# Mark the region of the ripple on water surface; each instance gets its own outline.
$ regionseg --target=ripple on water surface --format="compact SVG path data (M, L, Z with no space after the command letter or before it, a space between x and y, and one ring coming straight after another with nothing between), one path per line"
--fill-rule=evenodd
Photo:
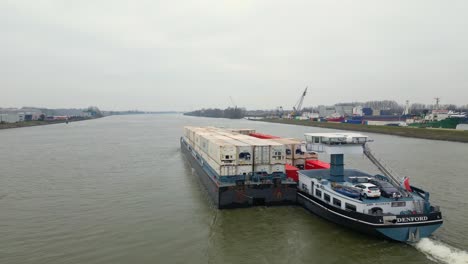
M467 220L468 183L465 175L468 165L464 160L468 155L468 147L456 143L419 140L381 135L371 135L375 140L372 149L396 170L410 176L412 183L430 191L433 202L441 206L445 221L434 237L412 246L369 237L323 220L298 207L262 207L234 210L216 210L179 151L179 138L185 125L215 125L229 127L251 127L265 133L288 137L301 137L304 132L322 132L331 130L246 121L187 117L179 115L147 115L143 116L114 116L93 121L1 131L0 158L0 264L60 263L315 263L459 263L466 263L466 252L456 248L468 248L464 235L468 232ZM374 170L362 157L347 157L346 164ZM434 148L444 161L434 159Z

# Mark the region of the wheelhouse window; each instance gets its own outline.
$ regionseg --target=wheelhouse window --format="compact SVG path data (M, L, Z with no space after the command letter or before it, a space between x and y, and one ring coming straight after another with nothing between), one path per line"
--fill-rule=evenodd
M348 203L345 203L345 209L348 210L352 211L356 211L356 206Z
M329 195L326 193L324 193L324 197L325 201L330 202L331 200L330 195Z
M337 199L338 198L333 198L333 204L339 207L341 207L341 200Z
M391 206L394 207L404 207L406 206L406 202L404 201L395 201L397 202L392 202Z
M321 190L317 189L316 188L315 193L316 196L321 198L322 194Z

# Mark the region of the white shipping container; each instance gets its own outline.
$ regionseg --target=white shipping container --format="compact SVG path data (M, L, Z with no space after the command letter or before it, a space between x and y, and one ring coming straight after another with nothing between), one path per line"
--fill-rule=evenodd
M220 176L231 176L244 175L248 180L249 176L249 175L252 171L252 166L250 165L232 165L220 164L214 160L208 155L207 154L202 152L201 156L203 157L203 158L214 171Z
M304 158L305 158L305 153L302 148L302 144L300 143L295 145L294 144L294 148L293 159Z
M253 155L255 164L271 164L280 163L284 164L285 160L284 154L285 150L284 145L274 142L263 139L260 139L249 136L241 135L234 135L230 136L236 139L249 144L253 146ZM275 152L271 153L271 147L274 146ZM274 158L271 157L274 156Z
M278 165L255 165L254 168L254 174L266 174L270 175L273 173L285 173L285 166L281 164L276 164ZM252 170L251 166L249 172L253 171Z
M314 152L306 152L305 154L305 158L306 160L313 159L318 159L318 154Z
M200 142L197 144L201 149L201 150L207 154L215 161L220 164L235 164L235 154L236 148L233 146L225 143L221 140L217 138L215 134L209 133L202 133L196 135L196 141Z
M195 135L198 133L200 133L207 130L205 128L199 127L185 126L184 129L185 130L184 132L185 136L191 140L191 141L195 142Z
M270 168L271 173L277 172L284 173L285 173L285 166L283 165L277 164L279 165L271 165L271 170Z
M251 165L237 165L236 168L236 174L239 175L244 175L246 178L247 181L248 177L248 176L251 172L252 174L252 169L253 169Z
M300 167L304 167L305 165L305 159L294 159L293 162L293 166Z
M271 144L270 147L270 164L285 164L286 157L285 156L286 149L285 145L279 143L273 142L271 142L275 144Z
M227 131L228 131L240 134L247 135L254 133L255 133L255 130L253 129L227 129Z
M226 136L218 134L216 137L233 146L236 148L236 153L235 157L237 166L238 165L249 165L253 163L252 159L253 147L249 144L242 142Z
M254 173L262 173L271 174L271 165L255 165L254 168Z
M300 143L300 140L289 138L280 138L276 139L270 139L268 140L273 141L284 145L285 147L285 158L288 159L293 159L295 150L297 144Z
M208 149L207 153L211 156L210 157L221 164L231 164L235 165L236 163L237 150L235 146L224 141L221 139L215 137L217 136L211 136L207 137L203 137L207 139Z
M230 135L225 133L225 135L250 145L253 147L253 151L252 156L255 164L269 164L270 162L270 149L269 145L253 137L248 136L239 134L232 134Z
M264 146L260 145L255 145L254 148L254 154L253 152L254 160L255 164L269 164L270 162L270 148L268 145Z
M202 144L203 143L201 138L206 135L208 135L208 136L212 134L211 132L207 131L195 131L193 132L194 134L193 138L194 136L193 142L194 140L195 144L200 146L203 147Z
M237 170L236 172L237 166L233 165L221 165L216 162L212 159L206 154L205 153L202 155L204 159L213 170L220 176L235 176L237 172Z

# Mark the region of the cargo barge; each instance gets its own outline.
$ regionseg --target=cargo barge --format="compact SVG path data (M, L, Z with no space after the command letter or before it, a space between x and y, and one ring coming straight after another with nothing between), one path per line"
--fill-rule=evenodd
M297 183L286 176L284 166L286 161L284 145L270 141L257 139L241 133L243 130L232 131L211 127L185 127L185 136L180 139L182 151L185 155L216 206L220 209L246 207L261 205L292 205L296 204Z
M383 166L366 145L369 140L365 135L350 133L305 133L305 142L295 139L279 138L275 136L256 133L249 130L229 130L210 127L206 128L185 127L185 136L180 139L182 151L218 208L234 208L261 205L299 205L311 212L327 220L363 233L401 242L414 242L429 236L443 224L440 208L431 204L429 200L429 193L410 185L408 179L400 181ZM358 170L344 168L344 154L363 154L383 173L374 175ZM330 163L318 160L317 153L330 153Z

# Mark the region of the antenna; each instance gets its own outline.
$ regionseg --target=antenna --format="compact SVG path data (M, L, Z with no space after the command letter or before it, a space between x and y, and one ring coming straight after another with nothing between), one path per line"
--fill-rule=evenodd
M406 105L404 110L403 115L409 115L410 113L410 109L409 100L406 100Z
M437 100L436 101L435 109L438 110L439 109L439 105L440 99L441 98L437 97L433 99Z

